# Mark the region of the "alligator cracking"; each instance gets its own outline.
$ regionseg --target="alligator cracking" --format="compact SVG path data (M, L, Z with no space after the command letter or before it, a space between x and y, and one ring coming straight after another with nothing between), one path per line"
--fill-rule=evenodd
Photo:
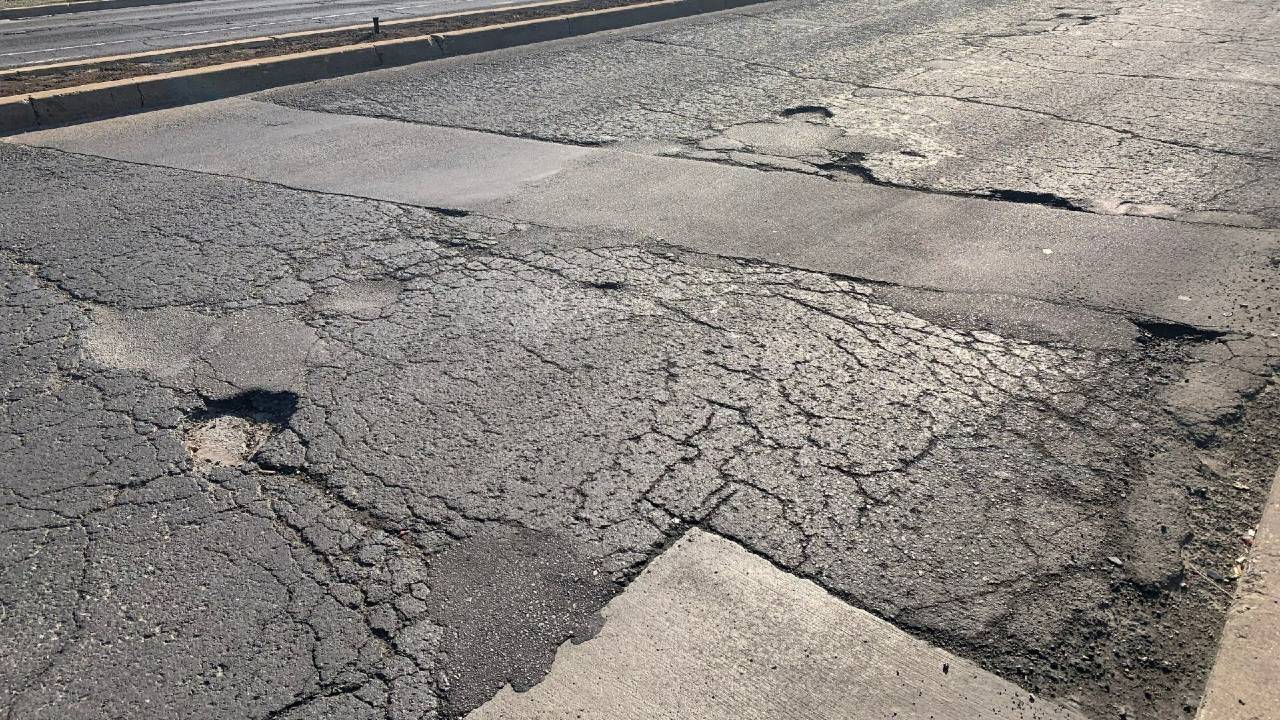
M1043 342L927 320L889 304L875 287L853 279L759 263L562 238L547 249L536 237L567 232L252 182L1 145L0 154L53 205L13 214L12 249L0 261L6 299L3 434L5 537L14 554L0 642L20 660L0 668L9 717L31 717L73 695L90 711L276 716L295 710L373 717L460 717L504 686L537 683L563 640L591 636L598 610L681 532L694 525L722 534L845 599L1048 697L1073 699L1094 716L1180 717L1194 709L1230 596L1238 535L1255 521L1276 457L1275 349L1262 338L1216 335L1144 320L1145 341L1110 351ZM107 316L115 335L158 356L144 361L90 339ZM92 217L114 217L101 238L83 232ZM189 350L168 352L169 337L188 338Z

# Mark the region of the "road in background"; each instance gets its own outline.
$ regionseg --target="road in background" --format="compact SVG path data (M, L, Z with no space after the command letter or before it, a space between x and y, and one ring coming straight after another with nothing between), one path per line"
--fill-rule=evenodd
M369 21L375 16L387 20L521 4L520 0L422 0L400 4L390 0L202 0L187 2L0 21L0 68L130 53L293 32L349 26Z

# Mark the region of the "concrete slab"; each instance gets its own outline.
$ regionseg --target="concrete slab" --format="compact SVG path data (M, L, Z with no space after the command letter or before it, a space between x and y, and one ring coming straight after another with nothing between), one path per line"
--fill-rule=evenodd
M591 148L460 129L294 109L254 100L230 100L14 136L11 141L124 160L279 183L292 187L427 206L466 209L545 225L659 239L692 249L917 287L1028 298L1061 304L1109 309L1201 326L1259 333L1272 333L1279 318L1273 300L1278 285L1264 281L1280 248L1280 232L1109 216L879 187L789 172L772 172L654 155L662 149Z
M787 574L732 541L694 529L649 565L640 577L603 609L604 625L598 636L579 645L565 644L544 681L522 694L508 687L467 717L471 720L525 719L636 720L695 718L702 720L861 718L983 720L1080 720L1078 713L1038 698L966 661L911 636L875 616L844 603L810 581Z
M14 141L130 161L279 183L292 187L436 207L469 207L515 194L523 185L555 174L591 150L583 147L539 142L449 128L426 127L402 122L289 109L250 100L229 100L14 136Z
M1238 596L1225 624L1217 656L1197 720L1268 720L1280 713L1280 579L1280 474L1278 474L1247 560L1245 572L1238 585Z
M1266 309L1279 286L1255 282L1251 277L1271 266L1271 258L1280 248L1280 232L1208 226L1141 218L1104 216L1015 203L971 199L830 180L796 173L774 172L672 158L603 151L568 171L513 196L481 205L482 212L568 227L602 227L648 236L700 251L747 258L911 286L963 292L996 293L1159 317L1195 325L1261 332L1274 331L1277 315Z

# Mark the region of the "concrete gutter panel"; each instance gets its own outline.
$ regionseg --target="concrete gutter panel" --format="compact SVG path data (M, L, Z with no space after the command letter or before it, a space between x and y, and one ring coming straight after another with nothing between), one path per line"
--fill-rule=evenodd
M958 198L652 155L615 148L592 148L382 119L299 110L250 99L235 99L13 136L11 141L112 158L273 182L293 187L435 207L448 207L559 227L586 227L650 237L703 252L768 261L916 287L1009 294L1068 304L1084 303L1194 324L1224 318L1242 302L1263 307L1274 302L1267 285L1241 290L1219 282L1244 267L1264 265L1280 246L1280 235L1265 231L1096 215L1018 204ZM1271 329L1262 322L1236 327L1253 333Z
M603 609L604 627L595 638L579 645L565 644L545 680L523 694L508 687L467 717L471 720L511 719L648 720L695 718L702 720L895 718L899 720L947 719L952 720L1082 720L1076 712L1041 699L832 596L816 584L785 573L732 541L694 529L658 558L626 590Z
M486 52L516 46L556 40L569 37L574 33L569 21L561 18L552 18L547 20L495 25L482 28L443 33L438 36L444 55L465 55Z
M70 128L60 128L20 135L13 140L133 162L169 165L202 172L240 176L299 188L437 207L466 208L516 194L522 187L554 175L598 150L483 134L461 129L424 127L413 124L290 109L247 99L230 99L213 105L165 110Z
M1207 686L1198 720L1267 720L1280 716L1280 473L1275 480L1249 555L1245 573L1238 584L1238 596L1227 618L1214 667Z

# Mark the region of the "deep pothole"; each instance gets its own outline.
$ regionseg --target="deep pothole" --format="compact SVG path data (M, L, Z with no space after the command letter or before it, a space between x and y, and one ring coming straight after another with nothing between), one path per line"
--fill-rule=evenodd
M193 460L200 465L237 466L251 460L270 438L286 426L297 409L298 397L295 393L284 391L251 390L226 398L207 402L203 408L191 414L184 428L184 444Z
M1157 340L1169 340L1195 342L1213 342L1228 334L1224 331L1198 327L1183 323L1172 321L1134 318L1129 321L1144 332L1146 337Z
M800 105L786 108L779 112L780 116L786 118L799 117L803 118L807 117L828 119L834 117L834 113L827 107L819 105Z

